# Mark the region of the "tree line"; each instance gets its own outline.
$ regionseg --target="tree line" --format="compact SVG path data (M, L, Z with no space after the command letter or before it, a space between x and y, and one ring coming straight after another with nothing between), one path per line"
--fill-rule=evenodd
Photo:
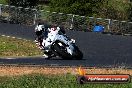
M86 16L90 16L106 18L114 19L119 20L127 20L132 21L132 6L131 2L127 2L127 0L49 0L48 6L50 7L50 11L54 11L68 14L70 13L78 15ZM34 7L38 5L39 4L39 0L5 0L11 5L25 7ZM44 1L46 0L42 0Z
M51 11L62 12L66 13L70 13L79 15L88 16L92 16L106 18L114 19L119 20L127 20L132 21L132 17L131 19L132 13L132 4L126 0L51 0L50 5Z

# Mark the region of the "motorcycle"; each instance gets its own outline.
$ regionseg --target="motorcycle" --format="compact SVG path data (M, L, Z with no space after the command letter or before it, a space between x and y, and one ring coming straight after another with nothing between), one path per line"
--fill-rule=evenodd
M83 58L83 54L76 45L75 42L75 40L74 39L70 39L67 35L66 37L66 34L62 33L59 28L55 30L54 28L48 28L49 34L48 32L48 37L47 39L43 39L42 45L48 48L48 51L44 53L47 55L49 56L47 57L57 56L61 57L63 59L81 59Z

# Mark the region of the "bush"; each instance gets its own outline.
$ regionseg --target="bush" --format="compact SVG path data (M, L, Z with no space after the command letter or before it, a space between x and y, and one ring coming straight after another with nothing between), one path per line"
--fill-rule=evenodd
M65 13L69 13L81 15L89 15L96 14L97 13L97 9L103 0L58 0L60 1L56 0L51 0L50 5L51 8L49 9L52 11L62 12Z
M125 0L51 0L49 6L50 4L50 10L52 11L59 12L68 13L68 14L70 13L79 15L92 16L106 18L114 19L119 20L129 20L130 16L131 16L130 14L130 10L131 6L130 3L126 2L123 1Z
M4 4L4 5L8 4L8 0L0 0L0 4Z
M130 11L129 8L130 10L130 3L127 2L123 2L123 0L106 0L108 1L104 1L102 8L99 10L99 16L106 18L114 19L119 20L128 20Z

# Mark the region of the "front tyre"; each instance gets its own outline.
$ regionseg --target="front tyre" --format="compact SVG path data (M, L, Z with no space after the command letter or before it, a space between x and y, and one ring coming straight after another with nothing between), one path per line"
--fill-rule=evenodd
M74 51L73 55L74 59L80 59L80 61L83 57L83 54L75 44L74 47Z
M59 55L57 56L59 56L64 59L72 59L73 58L72 55L71 55L67 52L66 45L65 43L64 45L64 43L60 41L55 41L57 42L53 43L52 48L53 51Z

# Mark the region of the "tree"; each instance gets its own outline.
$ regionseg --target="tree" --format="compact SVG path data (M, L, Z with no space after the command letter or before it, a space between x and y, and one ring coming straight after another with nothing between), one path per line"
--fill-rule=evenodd
M132 19L132 13L131 8L132 10L132 5L129 4L131 3L126 2L123 0L50 0L50 10L53 11L66 13L70 14L69 13L80 15L89 16L94 16L98 17L107 18L119 20L127 20Z
M67 13L69 13L81 15L91 15L99 13L98 12L99 7L100 9L101 2L104 0L51 0L50 3L50 5L51 9L49 10L53 11Z

